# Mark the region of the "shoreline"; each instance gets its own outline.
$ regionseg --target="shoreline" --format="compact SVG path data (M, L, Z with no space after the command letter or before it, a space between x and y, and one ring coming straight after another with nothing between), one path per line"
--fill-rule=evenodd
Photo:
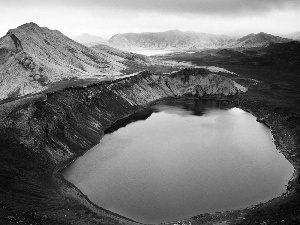
M48 126L39 128L42 132L46 131L46 134L37 132L33 143L54 143L53 147L46 152L41 150L32 153L31 157L41 156L48 157L53 161L45 161L46 168L41 164L39 159L31 163L34 167L35 174L28 170L30 181L25 189L31 204L36 204L35 215L30 219L39 221L39 224L63 224L76 224L108 224L107 220L119 224L141 224L104 209L90 201L76 186L69 182L61 175L61 171L94 146L100 142L105 130L112 126L119 121L133 114L161 101L172 98L192 98L190 86L177 87L178 83L186 85L186 79L195 79L194 73L198 70L186 70L170 77L175 81L170 82L169 78L162 83L163 76L144 73L137 77L127 78L113 82L107 82L82 88L67 89L47 96L46 101L38 101L18 107L16 116L13 110L8 116L19 119L13 123L24 125L24 129L28 128L28 120L32 127L46 125ZM296 151L299 147L296 141L290 142L286 135L290 138L297 139L284 121L289 115L284 113L280 115L272 112L272 107L264 105L261 99L255 99L255 95L241 93L238 95L226 97L216 94L208 98L216 100L232 102L235 106L250 113L257 118L258 122L265 123L272 134L276 148L293 165L295 174L289 182L285 193L262 204L243 209L211 213L205 213L181 221L184 223L200 224L227 221L233 224L256 224L252 221L257 218L261 221L265 217L273 217L273 211L277 212L276 207L286 204L295 205L297 211L297 201L299 192L297 188L300 168L299 158ZM5 203L22 208L12 197L4 195L3 201L0 205ZM36 203L36 198L30 197L36 192L41 195L40 202ZM71 137L71 141L76 140L76 149L72 149L72 142L68 142L66 137ZM18 215L23 215L26 208L13 211ZM70 127L75 136L70 136L66 127ZM94 118L98 119L99 127L92 124ZM34 116L42 119L35 125ZM98 114L103 109L105 113L101 119ZM25 130L25 138L32 138L30 134ZM199 70L200 76L207 76L203 70ZM19 110L26 116L20 118ZM1 133L9 138L10 133ZM6 186L0 186L0 190L5 190ZM30 144L32 139L24 139ZM23 187L15 190L23 192ZM40 189L36 189L35 185L40 185ZM46 207L45 203L49 204L50 210ZM142 94L138 85L143 88ZM36 172L40 167L44 170ZM30 203L26 203L23 207L27 207ZM283 213L291 210L283 209ZM80 116L83 113L87 113L84 117ZM137 85L132 88L132 82ZM8 146L7 154L11 152ZM197 98L204 99L205 95ZM78 135L83 138L77 140ZM1 207L0 209L0 223L1 221ZM4 212L7 206L3 205ZM82 131L81 126L86 126ZM65 124L62 128L59 124ZM62 135L68 135L60 139ZM164 224L176 224L177 222ZM45 135L42 140L41 134ZM123 99L126 94L126 101ZM86 96L91 95L91 99ZM93 115L94 117L86 118Z
M237 107L247 112L256 117L256 121L263 124L267 126L274 139L275 139L277 135L275 131L262 119L257 115L250 109L242 106L238 104L236 104L235 100L227 99L217 99L213 96L209 96L206 98L187 97L181 96L182 97L174 98L170 97L162 99L152 102L146 106L134 112L133 113L115 121L110 126L103 130L103 134L101 135L99 143L96 144L92 147L84 152L81 156L75 157L69 162L65 165L61 167L56 173L57 174L62 177L63 181L74 186L81 192L79 188L75 185L64 178L61 172L76 160L77 158L82 156L88 151L95 146L100 143L105 131L106 130L118 124L122 120L126 119L134 114L139 112L163 101L171 99L198 99L218 101L225 102L231 102ZM259 204L253 205L243 208L235 210L229 210L218 212L206 213L202 213L194 216L200 216L209 214L212 215L217 215L230 212L236 212L241 211L245 214L249 210L257 209L259 207L263 207L271 204L275 201L282 200L293 194L292 186L296 179L299 178L299 172L300 168L298 164L294 163L289 153L281 150L276 141L274 141L275 146L277 151L283 155L289 162L293 167L293 174L286 185L285 184L286 188L285 192L278 196L268 200ZM129 220L138 224L144 224L139 222L107 210L109 213L112 213ZM96 204L91 201L87 196L82 193L89 201L92 204L101 210L105 210L107 209L102 208ZM174 224L178 222L167 222L161 224ZM181 220L184 222L190 221L191 218Z

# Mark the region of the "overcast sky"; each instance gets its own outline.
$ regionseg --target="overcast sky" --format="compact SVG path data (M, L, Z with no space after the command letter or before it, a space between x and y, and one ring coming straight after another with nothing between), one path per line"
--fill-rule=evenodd
M5 35L8 30L28 22L34 22L41 26L47 27L51 29L56 29L68 36L72 36L84 33L88 33L107 38L117 33L134 32L159 31L164 31L174 29L185 31L189 30L210 33L235 35L245 35L251 33L256 33L261 31L273 34L286 33L290 33L300 31L300 0L46 0L0 0L0 6L1 10L0 17L1 21L0 30L0 36Z

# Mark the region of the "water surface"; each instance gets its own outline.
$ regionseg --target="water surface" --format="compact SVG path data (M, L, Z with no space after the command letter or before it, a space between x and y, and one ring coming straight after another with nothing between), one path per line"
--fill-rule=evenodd
M174 100L161 103L126 120L110 129L98 145L79 158L64 171L65 178L74 184L95 203L102 207L140 222L149 223L167 222L190 217L202 213L238 209L267 201L282 194L288 181L292 177L293 167L276 149L269 130L265 125L257 122L255 117L241 109L228 107L221 102L189 99L191 100Z
M168 53L172 53L174 51L170 50L166 50L154 49L134 49L129 51L131 52L144 55L148 56L159 55L163 55Z

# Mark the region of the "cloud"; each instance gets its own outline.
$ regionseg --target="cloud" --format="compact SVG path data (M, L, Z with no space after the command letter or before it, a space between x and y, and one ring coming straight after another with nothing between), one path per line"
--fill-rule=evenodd
M268 12L274 9L294 8L300 6L300 0L89 0L83 1L75 0L66 0L65 3L68 2L71 4L71 2L83 7L87 6L98 7L107 7L124 10L147 12L174 13L206 14L216 15L247 14L252 14L263 13Z
M0 0L1 5L22 6L24 9L32 7L45 7L50 6L55 7L66 6L70 8L75 8L83 10L89 10L93 11L98 10L102 10L105 8L109 8L118 11L143 12L172 13L181 13L209 15L217 15L221 16L236 15L262 14L274 10L279 10L300 8L300 0L50 0L52 1L44 0L29 0L25 1L21 0L8 1L4 0Z
M245 35L249 33L255 33L263 31L269 33L291 33L299 30L300 18L299 19L300 0L50 0L16 0L10 1L4 0L0 0L1 9L0 20L5 21L0 28L0 37L9 30L27 22L34 22L41 26L59 30L69 36L78 35L85 32L98 35L107 38L117 33L156 31L162 31L174 29L199 31L209 33L224 34Z

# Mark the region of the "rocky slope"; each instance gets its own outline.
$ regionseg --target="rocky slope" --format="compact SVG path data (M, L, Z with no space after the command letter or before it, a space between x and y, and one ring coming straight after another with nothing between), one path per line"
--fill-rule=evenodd
M205 69L187 69L169 74L155 74L144 72L138 75L111 81L106 81L83 88L70 88L50 94L45 94L31 100L20 100L0 105L0 144L1 148L0 167L0 213L4 212L9 217L1 217L0 222L12 220L16 222L20 220L35 224L119 224L123 223L128 224L133 222L93 205L77 188L63 179L58 173L60 169L99 142L105 129L112 125L115 121L123 118L161 99L188 96L200 97L209 96L216 98L234 99L240 93L247 89L226 77L214 74Z
M190 50L196 49L211 48L215 48L223 46L232 42L234 40L228 36L222 35L216 35L203 33L191 32L184 32L177 30L172 30L164 32L132 33L117 34L112 37L107 41L118 48L125 49L137 49L141 48L150 49Z
M75 87L38 96L33 99L22 99L0 105L0 224L44 224L48 225L87 224L138 224L134 222L94 205L74 186L63 179L59 172L62 168L99 142L105 130L118 120L144 108L158 100L166 98L189 97L208 97L218 99L226 99L232 101L239 107L250 111L257 116L259 120L270 126L277 146L293 164L296 170L294 179L290 182L287 195L274 199L270 202L248 209L216 213L204 214L188 219L168 224L216 224L220 223L235 224L283 224L298 224L299 220L299 180L298 175L300 166L299 147L300 117L296 112L286 107L286 101L281 101L282 91L274 90L279 96L273 96L272 89L266 89L265 84L255 86L245 92L245 88L226 77L214 74L207 69L186 69L181 71L169 74L156 74L145 72L138 75L111 81L105 81L85 87ZM235 78L245 83L245 79Z
M20 96L49 89L54 87L63 83L67 85L71 81L83 79L99 80L122 74L123 70L127 69L126 63L133 60L130 58L124 58L120 55L112 54L106 51L99 50L96 52L68 38L58 31L40 27L33 23L28 23L8 31L6 35L0 39L0 100L6 98ZM140 60L137 62L146 66L149 64Z
M271 44L272 43L286 43L292 41L291 39L284 38L277 36L273 36L273 35L261 32L262 33L254 34L253 33L246 36L238 39L234 42L227 45L224 47L237 48L248 48L265 47Z

